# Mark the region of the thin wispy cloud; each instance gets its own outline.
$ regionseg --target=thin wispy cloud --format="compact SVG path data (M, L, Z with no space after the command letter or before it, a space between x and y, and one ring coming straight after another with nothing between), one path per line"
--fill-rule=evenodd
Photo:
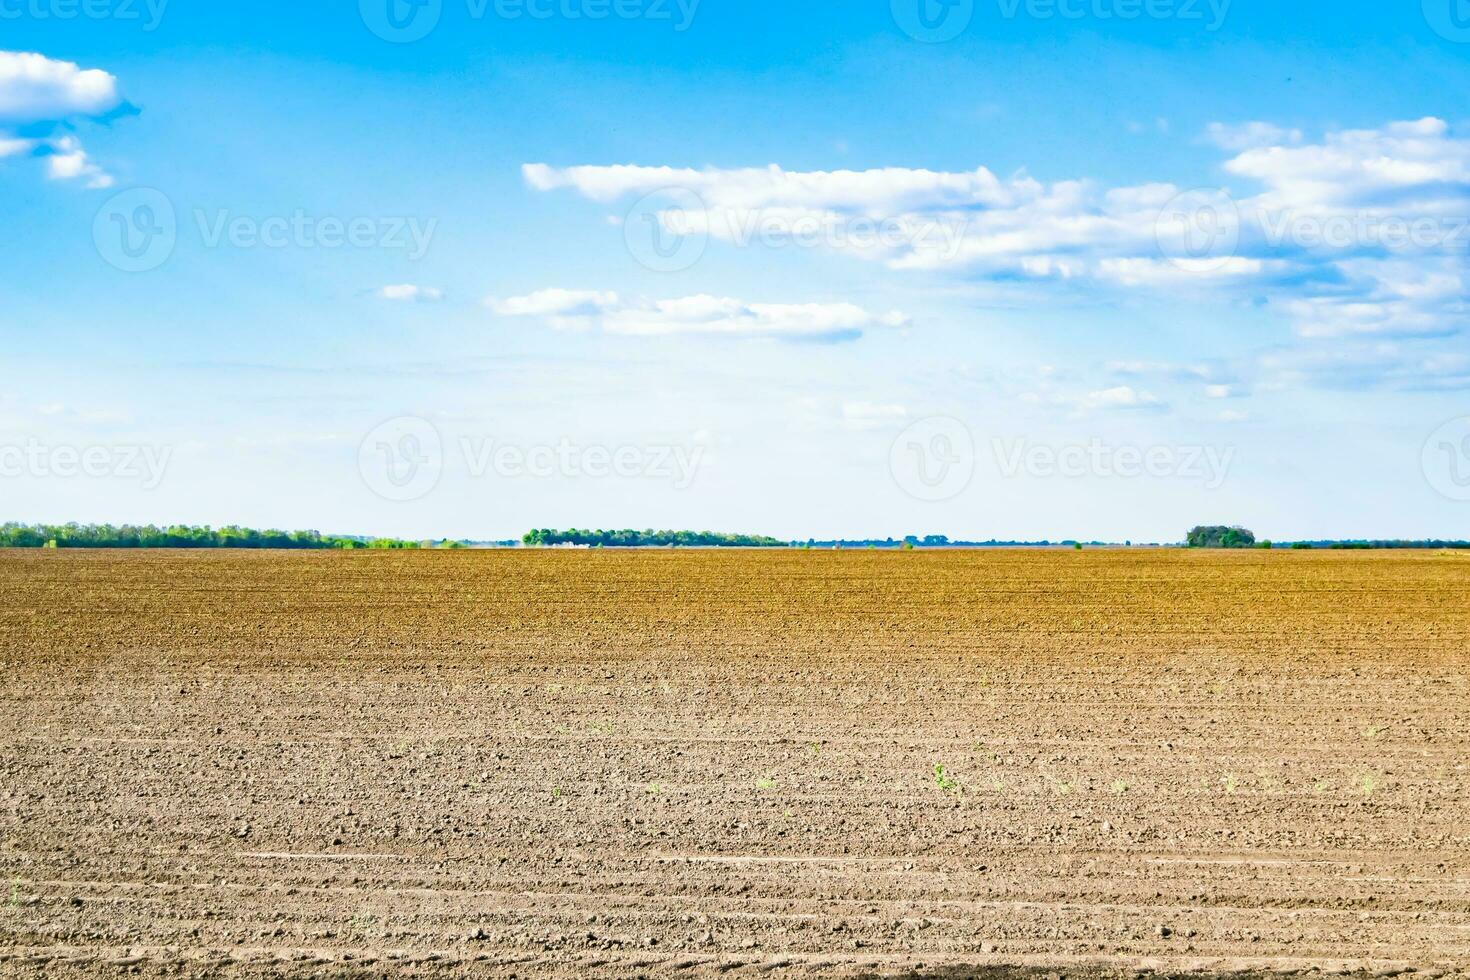
M558 330L595 330L613 334L649 336L687 334L802 339L855 339L870 329L907 327L909 319L897 311L877 315L851 303L817 303L783 304L747 302L731 298L702 295L656 300L626 297L611 291L548 289L522 296L487 300L487 305L500 316L532 318Z

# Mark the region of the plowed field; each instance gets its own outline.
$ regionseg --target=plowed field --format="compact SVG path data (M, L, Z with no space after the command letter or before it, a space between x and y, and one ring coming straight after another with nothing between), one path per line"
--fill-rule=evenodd
M0 975L417 976L857 975L1006 977L1405 970L1448 976L1470 965L1470 559L1432 553L940 552L784 552L0 553Z

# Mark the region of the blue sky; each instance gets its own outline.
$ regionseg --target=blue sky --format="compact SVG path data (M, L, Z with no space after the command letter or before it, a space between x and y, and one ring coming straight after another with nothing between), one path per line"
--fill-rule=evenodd
M8 371L0 395L0 516L15 519L227 523L415 536L510 537L532 526L674 526L813 536L945 533L958 537L1176 540L1194 522L1240 522L1267 536L1470 536L1470 354L1465 333L1470 266L1470 11L1464 1L1285 5L1254 0L922 0L822 3L703 0L445 0L231 6L172 0L0 0L0 328Z

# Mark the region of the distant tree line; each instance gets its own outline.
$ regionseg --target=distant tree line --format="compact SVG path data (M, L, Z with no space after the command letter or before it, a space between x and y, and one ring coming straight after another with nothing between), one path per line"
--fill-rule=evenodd
M39 548L176 548L282 549L295 550L417 549L423 547L457 547L457 542L418 542L387 538L368 538L323 535L316 531L260 530L231 526L214 529L210 527L94 524L32 525L11 522L0 525L0 547Z
M787 547L787 542L764 536L684 531L626 530L537 529L526 533L521 540L527 546L547 546L566 545L596 547Z
M1426 539L1422 540L1343 540L1329 539L1312 541L1298 541L1282 546L1295 550L1324 549L1328 550L1431 549L1470 549L1470 542L1459 540ZM1256 547L1269 549L1277 546L1270 541L1257 542L1254 534L1245 528L1220 526L1199 526L1191 530L1186 539L1186 546L1192 548L1249 548Z
M943 548L966 549L993 548L1035 548L1074 547L1081 543L1074 539L1066 539L1058 541L1044 540L1009 540L991 539L983 541L953 540L944 535L909 535L902 538L838 539L819 540L811 537L805 541L793 541L790 546L800 549L888 549L909 550L917 548ZM1107 542L1094 541L1086 543L1095 546L1107 546ZM1134 542L1128 541L1127 545L1131 547Z
M1297 542L1292 548L1322 548L1332 550L1374 550L1443 549L1470 549L1470 541L1429 539L1425 540L1335 540L1308 542Z

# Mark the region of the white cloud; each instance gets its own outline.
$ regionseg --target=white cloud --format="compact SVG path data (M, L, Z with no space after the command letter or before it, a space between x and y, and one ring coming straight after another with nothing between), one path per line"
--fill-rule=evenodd
M47 142L51 151L46 157L48 176L54 180L83 179L89 189L104 189L113 185L114 179L92 162L78 140L70 136Z
M436 302L443 299L443 291L437 288L421 286L413 284L386 285L375 292L377 297L385 300L401 302Z
M1466 302L1467 276L1462 263L1452 258L1415 260L1353 259L1335 264L1343 279L1333 292L1289 300L1287 306L1296 321L1298 333L1306 337L1326 338L1357 335L1442 336L1458 332L1470 321L1470 303Z
M1158 398L1147 392L1140 392L1129 386L1118 386L1111 388L1090 392L1080 399L1078 406L1082 411L1102 410L1133 410L1162 408L1163 404Z
M612 292L584 291L554 288L537 291L529 295L501 300L492 298L486 302L496 313L505 316L561 317L577 318L595 316L619 303L618 295Z
M1162 412L1169 410L1168 404L1150 392L1138 390L1128 384L1081 393L1069 392L1048 386L1036 391L1024 392L1020 395L1021 400L1030 404L1066 410L1076 418L1107 411Z
M1256 185L1243 193L1205 195L1223 207L1203 214L1215 223L1167 222L1182 189L1166 182L1108 188L1086 179L1045 184L1021 172L1005 179L982 167L961 173L899 168L798 172L781 168L703 169L633 166L523 167L526 183L542 192L564 187L600 203L671 188L684 188L685 207L658 212L671 231L700 232L733 244L801 242L888 264L892 269L953 271L988 279L1063 280L1131 290L1190 292L1207 285L1213 294L1258 300L1292 318L1302 335L1317 337L1372 333L1426 335L1460 330L1465 316L1457 295L1407 295L1396 259L1444 258L1434 281L1452 285L1464 280L1470 221L1470 141L1456 138L1442 120L1427 118L1373 129L1329 132L1313 144L1299 131L1260 122L1208 127L1207 138L1235 155L1224 161L1226 173ZM1430 228L1430 234L1397 241L1391 236L1395 226ZM1222 251L1196 252L1196 236L1217 244ZM691 210L690 194L703 204Z
M869 329L906 326L909 320L900 313L874 314L848 303L767 304L703 295L661 300L625 299L614 292L549 289L523 296L488 300L489 307L500 315L533 317L556 329L593 330L626 335L698 334L823 339L853 339Z
M1256 121L1237 124L1211 123L1206 130L1206 137L1209 142L1223 149L1238 152L1264 146L1301 143L1304 135L1297 129L1288 130L1270 123Z
M1220 372L1220 368L1207 364L1180 364L1157 361L1111 361L1106 366L1106 370L1112 374L1128 377L1142 377L1149 376L1166 378L1172 380L1191 381L1208 380L1216 378Z
M1305 385L1345 390L1363 390L1383 388L1406 391L1470 391L1470 353L1429 351L1421 342L1346 339L1335 345L1310 344L1268 352L1260 357L1258 367L1265 385L1280 390Z
M51 59L36 53L0 51L0 122L18 124L60 120L76 116L95 116L116 107L120 101L115 78L107 72L95 69L84 70L74 63Z
M0 51L0 125L25 126L44 124L59 128L73 118L96 116L116 107L120 101L114 76L97 69L84 70L74 63L55 60L33 53ZM55 180L82 180L88 188L99 189L111 187L115 180L91 160L75 135L21 139L0 129L0 158L26 153L44 158L48 178Z
M1212 280L1225 281L1260 277L1269 271L1279 272L1285 270L1285 263L1271 263L1258 259L1235 256L1218 259L1165 259L1133 258L1103 259L1097 264L1097 274L1099 278L1116 282L1129 287L1158 286L1200 285Z
M1459 186L1452 196L1462 200L1470 180L1470 141L1451 138L1447 124L1440 119L1427 118L1413 122L1396 122L1377 130L1357 130L1329 133L1320 144L1296 146L1264 145L1247 150L1225 164L1227 172L1255 179L1268 188L1259 204L1269 208L1373 205L1390 192L1409 192L1411 196L1394 204L1401 211L1406 204L1419 211L1444 196L1448 188Z

